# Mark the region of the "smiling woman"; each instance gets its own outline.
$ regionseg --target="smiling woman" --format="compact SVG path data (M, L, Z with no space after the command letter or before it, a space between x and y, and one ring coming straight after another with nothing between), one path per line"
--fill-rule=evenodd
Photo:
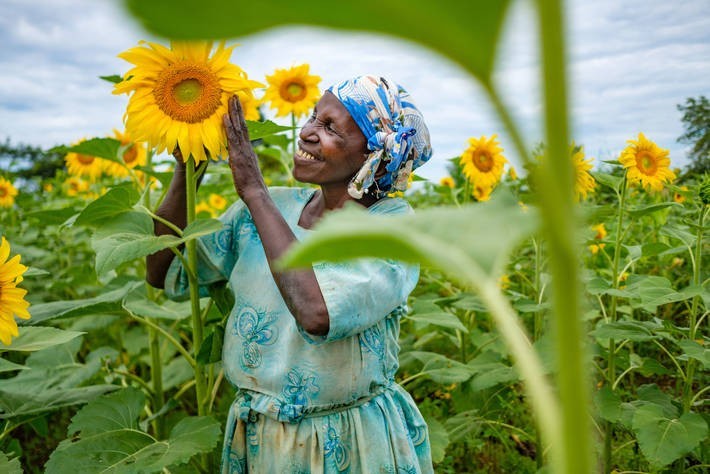
M223 355L224 372L239 391L230 411L225 433L222 467L224 473L259 472L433 472L427 427L410 395L393 380L398 367L399 320L406 311L406 299L418 281L419 267L386 259L367 259L337 264L321 263L303 270L281 270L275 263L291 246L307 235L322 216L350 201L359 204L371 214L396 215L413 212L403 199L386 197L389 192L405 188L411 171L428 160L431 154L427 127L408 94L393 82L377 76L363 76L332 86L316 104L312 115L302 130L294 158L294 176L300 181L315 184L318 188L267 188L252 149L240 102L233 96L224 124L229 144L229 159L235 188L241 200L230 207L222 217L223 229L198 241L198 279L202 287L224 280L235 293L235 303L226 325ZM187 297L188 277L180 261L169 251L148 257L148 280L175 299ZM157 214L179 225L184 222L184 166L180 160L166 199ZM169 233L169 228L156 221L156 233Z

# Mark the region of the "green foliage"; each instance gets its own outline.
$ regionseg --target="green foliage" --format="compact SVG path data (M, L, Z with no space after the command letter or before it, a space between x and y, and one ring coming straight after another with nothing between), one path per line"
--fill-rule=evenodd
M684 126L685 132L678 140L683 143L688 143L692 145L689 155L691 162L687 169L691 173L701 174L710 172L710 101L703 95L697 98L691 97L687 98L685 103L677 105L678 110L683 113L682 120Z
M220 434L219 424L210 417L186 417L176 424L167 440L158 440L139 429L138 420L146 401L143 393L136 389L127 388L89 403L75 415L69 428L69 435L78 434L78 440L68 439L62 442L49 459L45 469L48 474L74 473L79 472L146 473L162 471L167 466L183 464L196 454L211 450L218 441Z
M467 5L468 11L475 11L475 15L461 14L461 3L451 0L438 2L435 10L429 3L419 0L406 2L399 0L385 3L371 0L354 3L343 2L336 5L324 0L314 0L305 5L282 0L272 0L256 3L207 0L196 10L189 0L144 2L133 0L126 0L127 7L150 31L169 38L213 39L243 36L285 24L307 24L348 29L375 31L415 41L443 53L468 69L485 83L489 82L494 62L497 43L509 2L477 0ZM443 34L430 34L436 30Z
M16 338L12 342L8 347L0 342L0 351L38 351L55 345L62 344L82 335L83 333L74 331L62 330L50 327L28 327L23 329L22 333Z
M22 470L19 459L15 458L11 459L4 453L0 451L0 472L7 474L22 474Z

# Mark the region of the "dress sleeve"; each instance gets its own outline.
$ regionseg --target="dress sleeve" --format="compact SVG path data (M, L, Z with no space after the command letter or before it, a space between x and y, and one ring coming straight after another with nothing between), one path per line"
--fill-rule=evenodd
M313 266L329 315L329 333L325 336L316 336L308 334L299 326L300 331L307 341L315 344L343 339L360 333L384 319L397 308L406 303L407 298L416 285L419 277L419 266L386 259L365 258L342 263L318 263Z
M209 296L208 287L215 283L228 280L235 264L238 253L237 239L234 234L240 214L242 214L244 207L243 202L239 201L227 210L219 219L223 224L222 229L216 232L197 239L197 275L201 297ZM179 258L174 258L166 275L165 282L165 295L170 299L179 301L189 299L189 287L187 275ZM183 249L183 254L186 259L186 251Z
M316 344L341 339L358 334L381 321L399 307L406 304L407 297L416 286L419 276L419 265L381 258L363 258L345 262L337 263L325 262L314 264L313 268L329 313L329 333L325 336L316 336L308 334L299 326L300 332L308 342ZM413 213L406 201L399 199L390 199L378 206L375 213L393 215Z

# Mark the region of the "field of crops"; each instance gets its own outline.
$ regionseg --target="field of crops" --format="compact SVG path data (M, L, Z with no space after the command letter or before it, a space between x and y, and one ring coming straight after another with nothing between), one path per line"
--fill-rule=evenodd
M563 73L555 68L564 55L555 47L556 16L541 6L547 84L547 142L528 150L493 87L491 73L495 36L463 62L488 92L517 148L504 151L495 136L473 137L447 165L450 175L435 183L413 175L404 196L418 212L388 225L352 208L328 216L315 234L287 256L286 266L372 255L422 262L421 277L401 322L399 383L411 393L427 421L436 473L614 472L618 473L709 472L708 422L709 366L707 237L710 179L674 168L665 146L640 133L619 144L617 158L599 164L568 136ZM194 270L195 240L222 228L217 218L237 199L219 125L229 95L238 94L245 107L250 137L269 186L302 186L291 174L297 126L319 97L317 72L305 65L282 69L265 78L251 77L229 62L229 51L221 42L195 48L168 42L161 46L139 45L121 54L130 65L120 75L103 78L115 84L114 92L131 94L124 130L36 153L35 176L20 178L28 156L17 156L0 178L0 472L88 473L93 472L217 472L223 429L236 390L225 380L221 362L222 337L234 296L222 284L211 287L208 295L199 295L193 281L190 300L176 303L145 282L145 257L159 250L185 248L184 266ZM188 227L172 236L155 236L153 220L170 183L175 163L164 151L181 147L187 166ZM176 104L199 102L212 76L194 73L199 68L225 76L215 102L184 116L160 98L160 87L170 82ZM189 77L176 69L162 75L148 95L140 91L150 79L149 47L158 55L192 61ZM133 5L133 11L158 33L169 34L151 21L151 13ZM500 23L506 10L490 6L483 19ZM506 158L515 152L525 167L516 171ZM278 110L276 122L262 120L267 106ZM200 126L185 135L173 122ZM253 32L247 18L233 34ZM435 43L431 45L460 60L454 51Z

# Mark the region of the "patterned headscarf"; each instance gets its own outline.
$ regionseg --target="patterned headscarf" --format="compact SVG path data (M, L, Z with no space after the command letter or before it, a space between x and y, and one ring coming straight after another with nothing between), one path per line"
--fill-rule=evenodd
M410 173L429 159L432 153L428 129L421 113L411 101L409 94L394 82L378 76L365 75L330 86L328 90L336 96L347 109L367 139L370 152L364 164L349 185L348 192L354 199L360 199L365 192L380 198L394 191L404 191L407 187ZM387 173L375 180L376 172L384 160Z

